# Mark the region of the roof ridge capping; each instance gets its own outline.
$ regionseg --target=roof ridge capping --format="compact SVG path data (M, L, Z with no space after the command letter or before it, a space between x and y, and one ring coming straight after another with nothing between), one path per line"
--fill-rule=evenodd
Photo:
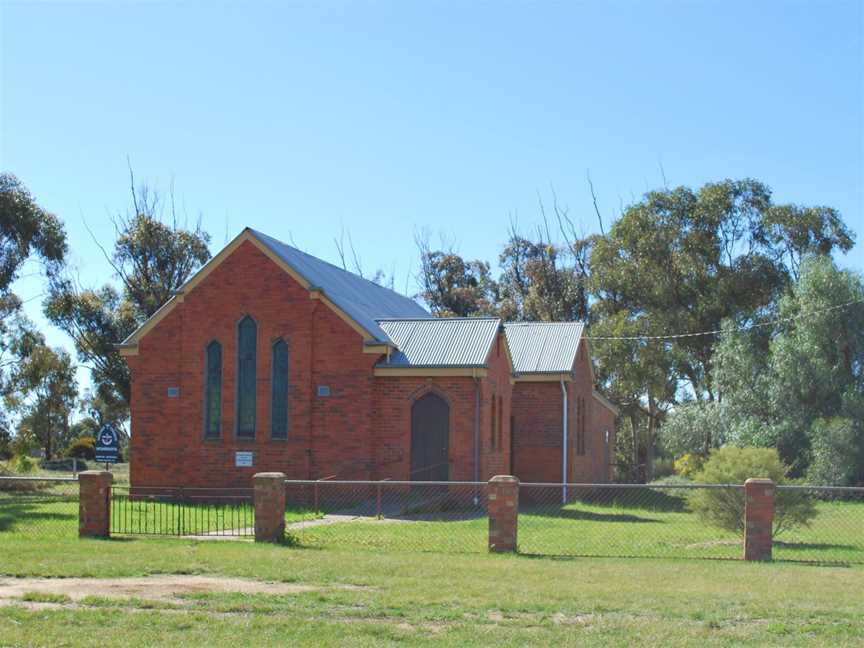
M392 339L377 325L376 318L397 317L409 317L426 318L431 316L421 305L408 297L289 245L247 226L185 281L176 293L119 345L129 355L136 355L138 341L183 300L184 295L195 288L209 273L231 255L247 240L313 294L313 298L321 299L364 338L364 345L393 345Z
M432 316L413 299L287 244L248 227L243 231L251 236L307 282L313 288L319 291L352 321L376 341L385 344L394 344L392 339L378 324L378 319L396 318L400 317L426 319Z
M465 367L486 368L488 355L493 348L496 337L502 329L500 319L492 317L476 318L431 318L405 318L379 319L378 323L396 344L397 352L378 364L378 368L400 368L405 369L427 367Z
M582 342L585 325L580 320L570 322L523 322L505 323L504 328L506 337L513 358L514 370L519 375L535 375L566 374L573 370L577 357L577 352Z
M247 231L259 239L269 239L274 242L308 258L317 263L326 265L337 271L350 275L355 278L382 289L386 290L399 294L394 290L376 283L356 273L350 271L326 260L315 256L295 246L286 243L251 227L246 226L243 231ZM311 286L310 288L318 290L323 290L318 286Z
M470 321L468 322L481 321L492 321L496 320L501 321L500 317L491 316L463 317L438 317L430 314L428 317L389 317L375 318L379 322L394 322L403 321L407 322L414 321L457 322Z
M544 326L567 325L581 325L585 326L586 322L582 320L555 321L553 322L538 320L531 320L529 321L511 321L505 322L505 326L537 326L541 325Z

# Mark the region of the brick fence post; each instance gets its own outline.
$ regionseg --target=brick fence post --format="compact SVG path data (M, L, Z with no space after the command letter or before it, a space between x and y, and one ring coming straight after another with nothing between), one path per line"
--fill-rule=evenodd
M79 486L79 537L97 537L106 538L110 536L110 509L111 487L113 476L109 471L82 471L78 476Z
M508 475L499 475L491 478L488 483L488 500L489 532L488 545L491 552L515 552L517 547L519 479Z
M776 488L774 482L769 479L756 479L752 478L745 481L745 522L744 561L763 561L772 559L773 527Z
M276 472L258 473L253 476L254 489L255 542L278 542L283 539L285 527L285 509L286 505L285 474Z

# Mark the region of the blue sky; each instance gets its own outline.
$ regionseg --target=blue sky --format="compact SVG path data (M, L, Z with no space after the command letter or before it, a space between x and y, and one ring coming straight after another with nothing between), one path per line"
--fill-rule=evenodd
M413 234L423 226L454 241L463 255L495 261L512 214L525 229L538 223L538 192L549 202L553 188L588 233L596 227L585 173L589 170L606 221L648 189L662 186L661 165L669 185L696 185L725 178L755 177L772 186L776 201L836 206L860 239L864 229L864 171L862 10L860 2L377 3L17 3L1 2L0 17L0 166L17 174L43 206L65 219L74 263L84 284L104 283L111 272L83 225L85 221L104 245L112 244L111 216L129 206L127 155L138 177L166 192L173 180L179 207L213 234L213 251L247 225L297 244L309 252L336 262L334 239L343 227L350 232L365 269L394 271L400 291L417 268ZM16 286L33 318L40 319L41 279L27 276ZM861 243L840 263L864 270ZM61 333L53 332L51 342L68 344Z

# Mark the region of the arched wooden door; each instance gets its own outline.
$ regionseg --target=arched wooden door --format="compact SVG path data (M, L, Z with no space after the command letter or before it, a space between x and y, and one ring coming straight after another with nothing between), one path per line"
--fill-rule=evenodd
M447 481L449 477L448 455L449 437L449 406L444 399L433 393L428 393L414 402L412 407L411 426L411 480L426 481Z

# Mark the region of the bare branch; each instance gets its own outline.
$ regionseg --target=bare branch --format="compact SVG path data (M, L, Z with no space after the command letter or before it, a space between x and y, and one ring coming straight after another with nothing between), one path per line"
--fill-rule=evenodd
M93 241L100 250L108 263L126 285L129 285L128 281L121 267L117 265L102 244L100 243L95 235L90 228L86 221L82 215L82 221L85 228Z
M590 176L590 169L586 173L587 180L591 194L594 208L596 214L598 219L601 235L605 236L605 231L601 214L600 213L594 188L593 183Z
M130 191L131 189L133 203L136 213L141 213L137 201L133 169L131 163L130 157L127 154L127 164L129 172L130 184Z
M344 243L344 237L345 231L344 224L342 224L340 230L340 235L337 240L334 236L334 241L341 261L342 269L347 271L345 256Z
M356 271L359 276L365 278L363 272L362 265L359 258L354 245L351 234L349 229L348 236L349 244L352 255L354 266Z
M545 239L546 243L551 245L552 241L545 207L540 194L538 190L537 194L539 206L543 222L543 230L538 225L538 233L542 242L544 241L543 236L543 231L545 230L546 237Z

